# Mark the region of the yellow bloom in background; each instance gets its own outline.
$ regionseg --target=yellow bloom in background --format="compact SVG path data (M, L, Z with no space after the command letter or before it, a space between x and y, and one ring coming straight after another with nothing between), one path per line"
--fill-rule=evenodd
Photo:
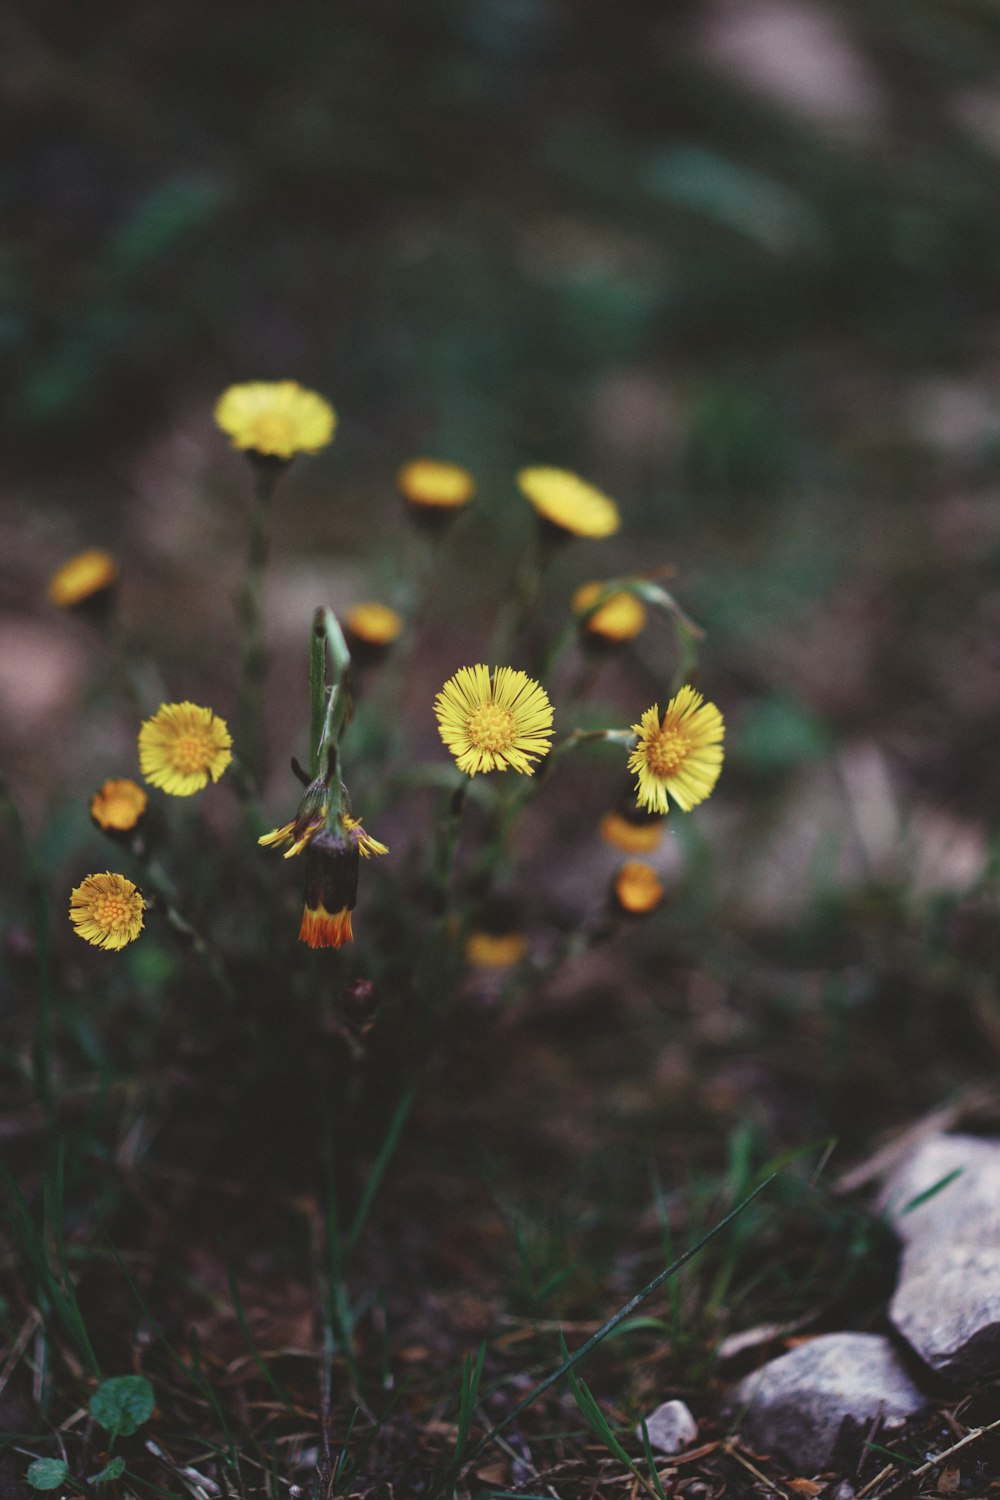
M140 767L146 781L171 795L189 796L203 789L210 780L217 781L232 760L232 740L225 722L210 709L186 702L162 705L153 717L142 724L138 739Z
M434 706L441 737L455 758L460 770L473 777L478 772L513 769L528 776L534 772L531 761L545 755L551 747L553 709L543 688L523 672L507 667L495 668L492 678L486 665L460 668L437 695Z
M614 883L614 893L621 908L630 914L641 915L654 910L663 899L664 890L657 872L648 864L638 861L629 861L622 865Z
M112 588L118 580L119 570L115 561L106 551L91 547L70 559L53 574L48 583L48 594L53 603L63 609L71 609Z
M713 703L704 703L702 695L687 684L669 701L661 722L656 705L644 712L640 723L630 726L638 736L638 742L628 761L628 769L638 777L636 789L639 806L665 815L668 810L668 793L684 811L688 811L709 796L719 776L723 759L724 725L722 715Z
M661 842L664 823L663 818L646 815L639 811L637 821L624 813L612 811L604 815L599 826L600 836L605 842L626 853L635 854L646 854L654 852Z
M587 631L613 642L623 642L637 636L646 627L647 613L643 601L627 591L621 591L610 595L586 620L584 627ZM591 582L580 586L572 597L571 606L574 614L583 615L607 587L602 582Z
M138 784L129 779L108 779L92 797L90 803L90 814L95 823L104 830L123 832L133 830L144 814L148 804L148 795Z
M527 943L525 935L519 932L498 934L485 931L473 931L467 938L465 952L466 961L474 966L498 970L512 967L521 961L526 953Z
M298 454L315 454L331 442L338 419L333 407L317 393L303 388L296 381L286 380L277 382L252 382L229 387L219 399L214 412L216 424L230 437L234 448L288 461Z
M620 528L620 518L616 504L598 489L571 472L551 467L530 467L521 470L516 477L518 486L542 519L559 529L580 537L601 538L614 534Z
M144 925L144 898L134 883L118 873L107 872L89 875L71 892L69 914L77 934L92 945L111 950L120 950L138 937Z
M476 483L471 473L457 464L431 459L424 458L411 461L402 467L397 474L397 484L404 498L415 506L434 510L453 511L463 507L476 495Z
M382 648L392 644L402 633L404 622L401 616L389 606L378 602L365 602L352 607L344 618L345 632L356 641L371 647Z

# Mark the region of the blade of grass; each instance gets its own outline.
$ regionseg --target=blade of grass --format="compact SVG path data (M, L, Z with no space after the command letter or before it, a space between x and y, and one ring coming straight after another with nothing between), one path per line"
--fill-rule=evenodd
M345 1245L345 1254L350 1255L356 1247L386 1170L398 1144L399 1138L416 1096L416 1086L411 1086L401 1099L394 1112L383 1142L368 1174L359 1205L347 1234Z
M769 1185L775 1179L773 1174L763 1181L732 1210L707 1231L669 1266L658 1274L590 1337L556 1370L536 1386L482 1439L469 1456L467 1462L471 1463L496 1437L540 1396L554 1385L578 1364L635 1310L650 1295L675 1274L717 1235L735 1220Z
M272 1392L288 1410L294 1412L298 1410L297 1405L274 1377L259 1350L248 1325L237 1281L231 1263L227 1261L227 1279L234 1310L240 1330L246 1342L250 1354Z

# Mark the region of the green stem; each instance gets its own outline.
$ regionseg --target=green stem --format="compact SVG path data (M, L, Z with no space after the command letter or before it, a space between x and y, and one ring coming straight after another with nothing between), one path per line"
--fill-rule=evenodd
M5 814L13 835L16 867L21 869L30 907L35 946L35 960L38 1006L31 1052L33 1081L39 1099L49 1120L54 1116L54 1097L52 1078L52 1025L55 1000L52 957L49 895L39 862L29 840L18 806L6 785L0 781L0 808Z
M255 480L254 498L250 522L248 554L240 601L241 645L241 669L236 724L241 757L253 777L259 778L262 767L262 719L263 693L266 665L261 619L263 580L268 548L268 522L271 499L280 470L259 462L254 466Z
M174 883L157 858L142 857L141 852L135 851L143 864L149 885L158 899L162 911L169 926L184 938L203 964L227 1002L234 1000L234 990L220 957L212 945L194 925L190 923L175 904L176 890Z

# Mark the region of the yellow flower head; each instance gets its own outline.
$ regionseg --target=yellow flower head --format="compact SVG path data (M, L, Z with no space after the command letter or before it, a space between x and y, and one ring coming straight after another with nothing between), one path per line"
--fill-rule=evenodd
M48 594L52 602L61 608L70 609L80 606L111 589L118 580L119 570L113 558L107 552L93 547L70 559L53 574L48 583Z
M507 667L495 668L492 678L486 665L461 668L444 686L433 704L441 737L455 758L460 770L473 777L477 772L513 769L528 776L534 771L531 761L545 755L551 747L553 709L543 688L523 672Z
M397 483L404 498L414 506L439 511L454 511L466 505L476 494L476 483L471 473L459 465L448 462L425 458L413 460L398 471Z
M352 607L347 613L344 620L345 631L354 642L376 650L390 646L401 635L404 625L402 617L390 606L377 602L367 602Z
M517 474L517 484L543 521L560 530L580 537L601 538L614 534L620 527L619 512L614 502L595 487L568 471L550 467L528 467Z
M637 636L645 628L647 616L644 603L631 592L623 591L612 594L588 616L584 624L585 631L615 643L627 641ZM572 611L579 615L585 614L605 590L606 585L600 582L590 582L577 589L572 598Z
M660 845L663 828L663 818L649 816L637 809L635 818L624 812L611 811L604 815L599 826L600 835L605 842L626 853L633 854L650 854Z
M186 702L162 705L153 717L142 724L138 739L140 767L146 781L171 795L189 796L203 789L210 780L217 781L232 760L232 742L226 723L210 709Z
M614 883L614 893L621 908L628 913L638 915L645 914L655 909L663 898L663 886L656 871L648 864L638 861L630 861L623 864Z
M214 412L216 424L230 437L235 448L266 457L288 461L298 454L315 454L331 442L337 420L333 407L317 393L303 388L293 380L276 382L252 382L229 387L219 399Z
M144 925L144 902L142 894L132 882L120 874L105 872L90 875L71 892L69 915L77 934L92 945L118 951L137 938Z
M103 831L126 832L133 830L145 813L148 803L148 796L138 784L129 779L108 779L92 797L90 803L90 816Z
M628 770L638 776L636 788L639 805L660 814L668 812L668 793L684 811L688 811L709 796L719 776L723 759L724 725L722 715L714 704L704 703L702 695L687 684L669 701L661 722L656 704L646 711L639 724L631 725L639 740L628 761Z
M523 959L527 946L525 935L518 931L499 934L481 930L477 930L470 933L466 941L465 956L468 963L477 967L499 970L514 966Z

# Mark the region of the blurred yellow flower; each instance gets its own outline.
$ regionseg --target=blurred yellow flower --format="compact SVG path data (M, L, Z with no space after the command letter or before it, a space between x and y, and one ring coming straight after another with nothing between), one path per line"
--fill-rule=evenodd
M517 484L543 521L559 529L580 537L601 538L614 534L620 528L620 518L616 504L598 489L571 472L551 467L528 467L517 474Z
M214 412L216 424L230 437L234 447L267 457L288 461L298 454L316 454L332 440L337 420L333 407L319 394L303 388L296 381L287 380L276 382L252 382L229 387L219 399Z
M645 628L647 617L646 608L642 601L627 590L611 594L586 620L584 626L585 630L613 642L622 642L636 637ZM580 586L573 595L571 605L573 612L579 615L585 614L604 591L607 585L600 582L591 582Z
M226 723L209 708L185 702L162 705L153 717L142 724L138 739L140 767L146 781L171 795L189 796L203 789L210 780L217 781L232 760L232 742Z
M462 668L446 683L433 704L441 736L462 771L471 777L480 772L513 769L528 776L534 771L531 761L545 755L551 747L553 709L543 688L523 672L509 667L495 668L492 678L486 664Z
M90 814L95 823L104 830L127 832L134 828L145 813L148 803L148 796L138 784L128 778L106 780L102 786L92 797L90 803Z
M76 555L61 566L51 577L48 584L48 597L60 608L71 609L84 603L114 586L119 576L118 566L112 557L102 549L90 548Z
M120 950L139 936L144 924L144 898L134 883L118 873L106 872L91 874L71 892L69 914L77 934L92 945L111 950Z
M639 738L628 762L628 769L638 777L636 788L638 804L661 815L668 812L668 793L684 811L688 811L709 796L719 776L723 759L724 725L722 715L713 703L704 703L702 695L687 684L669 701L661 722L656 704L647 710L639 723L631 726Z
M407 463L398 472L397 483L402 494L414 506L438 510L455 510L467 504L476 494L476 483L470 472L456 464L422 457Z
M404 622L401 616L388 605L374 601L358 604L349 610L344 619L344 627L349 637L370 647L385 647L393 643L400 635L404 627Z
M648 864L638 861L630 861L623 864L614 883L615 896L623 910L636 915L645 914L655 909L663 899L663 886L656 871Z
M474 966L498 970L514 966L523 959L527 946L525 935L517 931L499 934L483 931L473 931L467 938L465 952L466 961Z
M617 811L611 811L604 815L599 826L600 835L605 842L627 853L636 854L650 854L658 847L661 840L664 824L662 818L649 816L639 811L637 820Z

